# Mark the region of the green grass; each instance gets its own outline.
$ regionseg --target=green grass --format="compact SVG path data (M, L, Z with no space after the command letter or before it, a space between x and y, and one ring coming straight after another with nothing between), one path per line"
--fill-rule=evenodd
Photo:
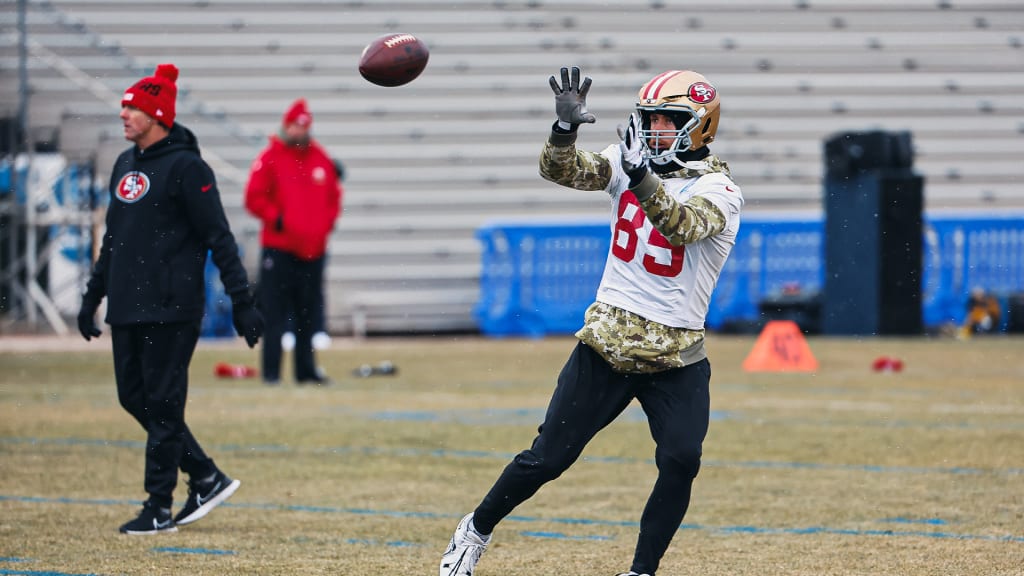
M135 514L142 499L143 432L117 404L108 339L82 350L0 354L0 574L191 575L258 574L431 574L458 518L475 506L512 455L530 444L559 370L575 342L567 338L531 340L443 337L339 343L319 358L336 383L330 388L265 387L256 380L215 379L212 366L221 360L256 365L256 353L238 344L200 343L192 368L187 422L221 468L244 482L236 496L210 516L172 535L121 537L116 528ZM817 374L744 373L740 366L754 338L710 336L713 420L689 513L658 573L746 576L921 574L1024 575L1024 339L994 338L967 341L815 338L809 342L822 367ZM655 475L652 441L636 405L592 442L580 462L501 523L477 576L610 575L628 568L640 513ZM400 371L392 377L354 378L350 373L358 364L392 360ZM903 373L873 374L870 362L884 353L904 360ZM184 478L175 497L185 498Z

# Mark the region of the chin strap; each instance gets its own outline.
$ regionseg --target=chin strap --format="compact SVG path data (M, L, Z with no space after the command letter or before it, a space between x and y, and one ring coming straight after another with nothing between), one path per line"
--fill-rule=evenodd
M651 159L651 166L658 175L664 178L692 178L711 173L722 173L731 177L729 168L726 162L713 155L709 155L700 160L683 161L676 157L667 158L665 163L657 163Z

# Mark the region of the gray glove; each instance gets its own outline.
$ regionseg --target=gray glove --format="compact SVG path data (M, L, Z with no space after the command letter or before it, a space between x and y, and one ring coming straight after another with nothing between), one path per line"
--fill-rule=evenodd
M586 77L580 83L580 68L573 66L570 73L569 68L562 67L560 71L561 81L561 86L553 75L549 78L549 83L555 95L555 106L556 114L560 128L568 130L574 129L581 123L596 123L596 117L587 111L586 98L592 82L591 77Z

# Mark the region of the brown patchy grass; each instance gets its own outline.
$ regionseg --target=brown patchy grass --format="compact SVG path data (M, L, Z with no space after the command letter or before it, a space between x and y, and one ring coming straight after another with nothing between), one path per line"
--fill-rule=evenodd
M264 387L255 380L218 380L211 375L216 361L256 363L256 354L237 344L201 343L193 364L189 424L219 464L244 484L228 505L177 534L124 538L116 527L136 513L142 497L142 432L116 403L108 340L70 350L0 351L0 573L196 575L253 574L431 574L458 518L476 505L512 454L530 445L557 373L574 343L570 338L489 340L468 336L338 343L320 359L337 383L331 388ZM809 342L822 367L817 374L748 374L739 368L754 339L711 335L714 421L705 448L705 465L696 483L690 512L659 573L747 576L919 574L1024 575L1024 339L996 338L967 341L815 338ZM494 544L479 565L478 576L553 574L610 575L628 568L640 511L654 477L650 436L635 406L591 443L580 463L521 507L497 530ZM359 364L388 359L400 368L397 376L356 379L349 374ZM900 357L907 367L898 374L872 374L871 361L882 354Z

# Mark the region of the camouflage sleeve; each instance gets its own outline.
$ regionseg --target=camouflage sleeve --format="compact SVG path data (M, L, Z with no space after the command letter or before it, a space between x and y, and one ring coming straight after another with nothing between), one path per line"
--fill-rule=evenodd
M580 190L604 190L608 185L612 176L612 169L607 159L600 154L576 149L574 142L567 145L555 145L550 140L545 143L540 159L539 168L540 175L545 179L560 185Z
M659 182L656 192L641 202L641 206L654 227L674 246L686 245L721 233L727 225L725 214L711 201L699 195L694 196L682 203L671 197Z

